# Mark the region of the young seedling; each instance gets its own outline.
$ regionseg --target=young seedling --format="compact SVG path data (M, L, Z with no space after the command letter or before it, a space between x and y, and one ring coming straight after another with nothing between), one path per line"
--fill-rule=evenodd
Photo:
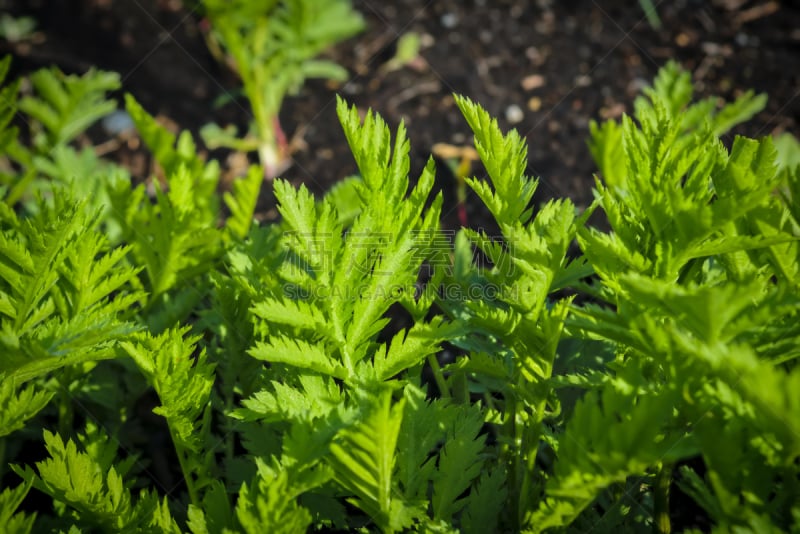
M204 129L203 136L209 147L227 147L247 152L257 151L267 180L274 177L289 166L291 147L280 125L279 114L285 96L297 93L307 78L346 79L347 71L332 61L316 58L320 54L338 42L348 38L362 30L364 22L360 14L353 10L349 0L334 0L323 2L311 0L203 0L209 26L207 38L210 49L218 54L223 50L229 55L231 65L242 80L244 93L249 101L252 113L251 129L244 138L237 137L235 130L220 128L213 124Z

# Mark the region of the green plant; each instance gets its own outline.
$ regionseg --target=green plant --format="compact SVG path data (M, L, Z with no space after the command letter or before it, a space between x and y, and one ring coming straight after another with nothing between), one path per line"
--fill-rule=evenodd
M656 7L651 0L639 0L640 7L644 12L650 26L654 29L661 29L661 20L656 9Z
M0 157L0 186L6 193L5 202L11 206L22 200L30 210L36 206L30 201L36 194L53 195L53 188L70 188L77 198L94 198L93 206L98 207L108 203L102 184L109 173L128 180L127 174L121 169L99 159L90 147L76 148L75 141L90 125L116 109L116 103L107 98L107 93L120 88L119 76L115 73L90 70L82 76L66 75L54 67L37 71L30 76L31 93L18 100L19 82L14 82L3 89L2 100L7 113L1 122L7 126L16 111L22 112L29 136L27 142L15 126L7 129L0 143L2 150ZM6 56L0 67L0 84L5 78L10 62L10 56Z
M526 176L526 147L516 131L505 134L481 107L462 96L455 99L471 128L487 177L464 179L496 220L500 237L463 228L451 241L438 225L443 201L435 186L432 159L416 180L409 179L409 144L402 124L394 135L380 117L339 102L337 111L360 173L319 199L281 179L273 183L282 221L258 225L252 221L262 174L256 166L224 199L231 215L219 221L216 164L199 159L189 133L174 136L159 126L130 96L126 107L166 176L151 199L143 188L120 179L107 184L110 211L74 199L66 186L29 199L27 207L5 195L0 206L0 482L0 531L293 532L316 529L447 532L656 531L697 527L670 503L670 492L683 491L719 531L780 532L800 528L798 365L800 290L800 177L794 142L736 138L728 150L717 136L764 105L752 93L718 109L716 100L692 104L690 76L670 63L637 103L634 117L592 126L590 146L600 169L594 206L582 214L566 199L531 206L537 181ZM35 489L55 504L33 513L19 511ZM611 231L587 227L589 214L605 211ZM29 443L43 444L43 453L30 460L23 449ZM17 133L0 127L0 141Z
M245 138L236 138L236 131L224 130L213 124L204 128L204 138L210 147L225 146L244 151L257 151L266 177L273 178L287 165L289 147L279 123L278 115L285 97L298 91L307 78L345 79L347 74L343 68L328 60L314 58L334 44L361 31L364 24L360 15L351 8L349 0L337 0L322 2L311 0L239 0L232 2L224 0L203 0L202 4L211 26L209 46L217 51L219 42L233 61L232 66L242 80L244 93L249 101L253 117L252 129Z
M3 13L0 17L0 37L12 43L17 43L29 39L35 35L36 21L30 17L20 17L16 18L7 13Z

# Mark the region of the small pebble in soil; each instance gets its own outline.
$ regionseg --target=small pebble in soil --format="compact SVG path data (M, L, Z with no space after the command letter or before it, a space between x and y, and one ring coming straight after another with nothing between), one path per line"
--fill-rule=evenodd
M440 19L441 25L447 29L451 29L455 28L458 24L458 15L449 12L442 15Z
M361 92L361 88L360 84L352 82L347 82L341 89L344 94L351 95L359 94Z
M649 86L649 82L643 78L637 77L630 81L627 86L626 90L628 94L636 94L642 91L644 88Z
M126 111L122 110L116 110L102 119L101 124L106 133L112 136L120 135L121 134L134 129L134 124L132 119Z
M743 32L739 32L735 37L735 43L741 47L753 46L754 47L758 45L759 41L757 37L753 36L752 37Z
M524 113L522 109L516 104L512 104L506 108L505 113L506 120L511 124L517 124L521 122L524 117Z
M534 66L540 66L544 64L546 60L546 55L541 52L538 48L534 47L530 47L525 50L525 54L527 58L531 61Z
M591 85L592 81L592 80L589 76L585 75L580 75L574 78L574 85L577 87L587 87Z
M701 46L703 51L706 56L715 56L729 57L732 53L732 49L727 45L720 45L716 43L710 42L704 42Z
M684 33L680 33L676 36L675 41L675 43L680 47L685 47L689 45L691 41L690 37L686 34Z
M423 49L432 47L436 42L434 37L429 33L421 33L420 36L420 48Z
M528 102L528 109L532 111L536 112L540 110L542 105L542 101L541 98L535 96L531 98L530 98Z

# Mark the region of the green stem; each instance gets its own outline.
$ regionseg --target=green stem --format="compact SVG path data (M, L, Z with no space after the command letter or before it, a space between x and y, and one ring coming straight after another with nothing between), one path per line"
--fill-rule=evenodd
M438 362L436 355L429 355L427 359L433 373L435 381L442 397L445 398L451 398L451 394L448 387Z
M62 439L67 439L71 434L74 414L71 397L69 393L69 383L70 381L68 377L60 377L58 381L59 383L58 423L59 433Z
M669 512L669 493L672 477L673 463L669 462L664 462L661 466L656 476L654 491L654 532L658 534L670 534L671 530L671 526Z
M528 519L524 515L528 510L527 503L531 502L531 490L533 486L532 476L536 468L536 464L542 432L541 431L544 418L543 414L545 409L546 401L540 401L536 407L530 421L525 425L521 427L520 452L529 451L524 461L522 453L518 458L519 465L523 466L518 475L520 479L518 483L519 508L520 512L518 519L520 526L526 526Z
M450 382L450 393L455 402L462 404L470 404L470 399L468 381L465 373L457 373L452 376Z
M651 0L639 0L640 5L645 14L646 18L653 29L660 29L661 25L661 21L655 6Z
M198 497L191 471L187 465L186 450L178 441L171 425L167 425L169 426L170 435L175 448L181 470L186 484L190 499L190 502L196 506L200 506L201 504Z
M227 427L227 435L225 441L225 453L229 466L234 457L235 452L234 435L234 426L232 423L233 419L227 416L225 419ZM233 395L226 395L225 408L225 413L229 413L233 411L234 403ZM229 389L232 393L233 388Z
M6 457L6 438L0 438L0 477L4 476L7 468Z
M281 163L278 151L274 143L262 140L258 150L259 159L264 170L265 178L270 179L275 178Z
M521 460L519 453L521 438L518 437L518 427L516 423L517 405L517 400L514 394L510 394L506 402L506 417L504 423L504 432L507 438L501 442L501 455L508 469L508 486L513 493L509 499L509 516L513 524L513 531L521 531L522 519L521 489L519 468Z

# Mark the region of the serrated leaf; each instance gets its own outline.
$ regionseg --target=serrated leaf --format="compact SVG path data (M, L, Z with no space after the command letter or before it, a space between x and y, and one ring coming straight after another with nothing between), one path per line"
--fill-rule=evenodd
M33 417L46 406L53 397L54 393L45 391L37 391L33 385L23 388L17 388L13 378L2 377L0 381L0 438L24 427L27 420Z
M259 342L248 353L255 358L271 362L282 363L343 379L348 376L345 369L330 357L323 346L319 344L313 344L305 341L284 336L270 338L269 342Z
M482 474L468 496L462 516L462 531L466 534L478 534L496 531L500 516L506 503L507 493L507 481L506 476L502 468L496 468L491 471L487 471Z
M78 450L75 443L69 439L66 443L58 436L45 431L44 439L50 458L37 463L38 477L29 466L23 469L16 466L12 468L28 483L75 510L81 523L105 530L117 531L147 525L152 519L153 509L148 502L153 498L144 492L140 498L141 506L133 504L132 496L112 466L107 473L87 454ZM169 510L163 509L161 513L169 517ZM175 524L167 531L175 532Z
M393 476L396 459L395 452L403 416L404 400L392 405L391 391L384 391L375 399L374 403L364 419L355 425L340 432L330 449L332 454L329 462L335 473L335 479L355 497L351 502L368 514L382 530L399 530L409 525L411 519L401 499L393 493Z
M0 530L9 534L29 534L33 529L36 518L36 514L27 514L24 512L17 512L17 510L22 503L32 486L32 481L26 481L21 484L13 488L5 488L0 495Z
M464 408L457 415L447 428L446 440L439 456L438 473L434 480L432 502L434 518L448 521L466 505L467 501L458 497L468 489L481 472L485 443L478 435L483 425L483 415L480 410Z
M106 93L120 88L119 74L91 69L82 76L65 75L56 68L38 70L29 77L37 93L37 97L25 97L19 101L19 109L43 124L50 134L52 145L62 144L70 141L96 121L116 109L116 102L106 99Z

